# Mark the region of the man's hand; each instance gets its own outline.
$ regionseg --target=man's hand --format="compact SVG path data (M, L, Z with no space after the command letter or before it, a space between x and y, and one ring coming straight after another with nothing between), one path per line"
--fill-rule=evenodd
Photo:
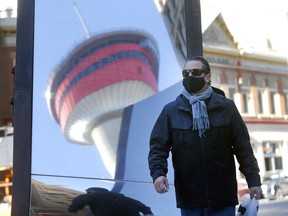
M162 194L168 192L169 188L169 185L167 177L163 176L158 177L154 182L154 185L155 189L157 192Z
M249 188L250 190L250 198L252 199L254 196L256 199L257 200L261 199L262 195L262 190L260 186L257 186Z

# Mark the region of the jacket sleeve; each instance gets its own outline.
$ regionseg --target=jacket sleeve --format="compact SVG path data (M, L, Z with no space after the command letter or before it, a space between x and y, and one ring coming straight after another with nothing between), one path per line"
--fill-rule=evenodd
M252 147L250 141L250 137L246 126L243 120L234 103L233 102L232 109L232 126L233 152L235 155L240 166L239 169L244 175L246 179L249 188L250 187L257 186L261 186L261 182L259 172L260 171L258 165L257 161L254 155Z
M166 175L168 171L168 165L167 160L169 156L169 152L171 147L170 135L169 130L169 121L165 108L164 108L160 114L155 124L151 133L150 140L150 149L149 153L148 158L150 173L151 176L154 182L158 177L162 176L166 176Z

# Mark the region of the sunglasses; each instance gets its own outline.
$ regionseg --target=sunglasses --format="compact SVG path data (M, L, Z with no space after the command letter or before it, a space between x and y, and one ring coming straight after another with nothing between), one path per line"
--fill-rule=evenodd
M192 76L201 76L202 73L207 73L207 72L201 69L183 69L182 74L183 77L188 77L191 72Z

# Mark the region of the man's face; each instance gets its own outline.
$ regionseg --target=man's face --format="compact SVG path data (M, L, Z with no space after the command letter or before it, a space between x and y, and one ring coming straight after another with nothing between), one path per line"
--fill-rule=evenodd
M211 78L211 74L209 73L205 73L203 70L203 66L201 62L199 61L190 61L186 63L183 69L182 76L183 74L183 78L187 77L187 76L204 77L205 82L208 83L209 83ZM197 70L192 70L194 69L199 69Z

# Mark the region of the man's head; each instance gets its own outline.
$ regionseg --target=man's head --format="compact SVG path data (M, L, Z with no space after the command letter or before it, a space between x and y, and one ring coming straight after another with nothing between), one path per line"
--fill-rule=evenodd
M182 74L183 78L183 84L186 90L190 93L195 94L200 93L206 90L211 83L211 75L210 66L207 60L204 58L200 56L196 56L189 59L188 59L183 68Z
M189 58L186 62L184 66L184 69L186 65L191 63L192 62L196 62L200 63L201 67L200 65L200 69L201 69L207 73L210 73L211 72L209 63L204 57L200 56L196 56Z

